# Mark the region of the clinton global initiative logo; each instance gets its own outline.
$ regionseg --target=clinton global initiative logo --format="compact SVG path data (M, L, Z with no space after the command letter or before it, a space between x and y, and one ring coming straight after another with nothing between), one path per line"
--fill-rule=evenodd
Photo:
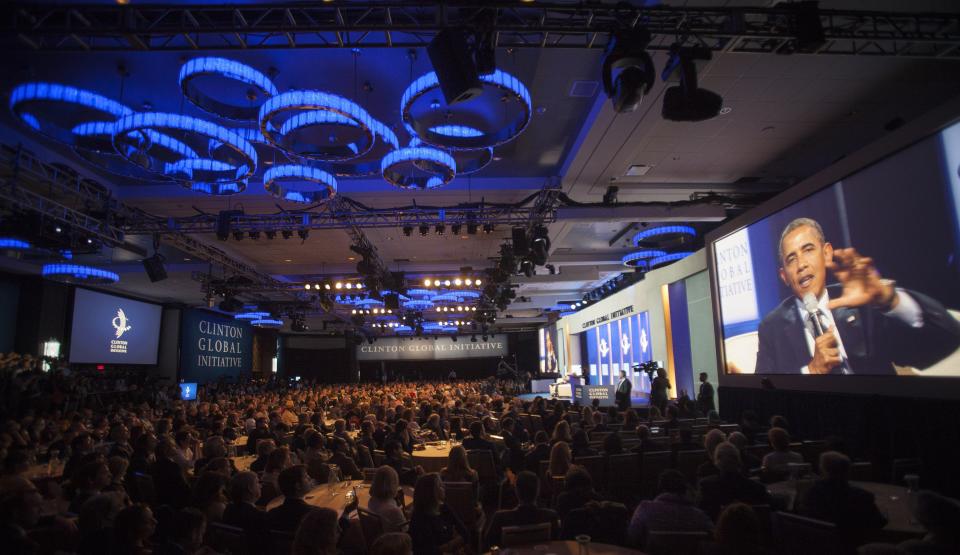
M599 344L599 349L601 357L606 358L610 350L606 338L601 338Z
M620 342L621 346L621 351L624 356L628 355L631 346L630 339L629 335L626 333L622 333Z
M645 329L641 329L640 340L641 351L646 354L649 343Z
M110 345L110 352L113 353L123 354L127 353L127 346L128 342L120 339L124 333L131 330L132 326L126 316L122 308L118 308L117 315L113 318L111 323L115 331L115 335L116 339L111 340Z

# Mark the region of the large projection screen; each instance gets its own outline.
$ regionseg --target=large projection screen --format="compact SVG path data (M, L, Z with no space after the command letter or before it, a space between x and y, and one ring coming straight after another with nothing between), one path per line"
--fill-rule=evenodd
M70 350L69 359L71 363L152 365L157 363L157 359L162 306L123 297L77 288L75 292L70 340Z

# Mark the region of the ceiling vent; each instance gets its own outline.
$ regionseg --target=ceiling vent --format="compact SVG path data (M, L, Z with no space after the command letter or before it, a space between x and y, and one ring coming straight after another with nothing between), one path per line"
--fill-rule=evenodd
M599 88L599 83L596 81L589 81L579 80L573 82L569 92L569 97L582 98L591 98L596 94Z
M652 166L643 164L635 164L629 166L626 171L624 175L630 177L645 176L652 168Z

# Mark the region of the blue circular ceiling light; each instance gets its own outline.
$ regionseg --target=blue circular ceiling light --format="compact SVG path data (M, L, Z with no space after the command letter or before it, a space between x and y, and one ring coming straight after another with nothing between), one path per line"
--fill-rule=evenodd
M362 177L366 176L379 175L380 171L380 163L383 157L399 148L399 141L395 133L388 126L376 120L372 120L373 128L376 138L374 147L367 153L350 161L328 164L331 171L338 176Z
M271 315L269 312L251 311L249 312L243 312L235 314L234 318L237 320L244 320L249 321L262 320L267 318Z
M447 106L440 91L439 82L435 72L427 73L414 80L403 93L401 100L401 113L404 124L412 133L428 144L452 150L467 150L494 147L515 139L530 123L532 112L532 100L527 87L514 76L497 69L494 73L480 77L483 88L482 94L474 99L451 106ZM451 125L450 120L457 122Z
M405 189L430 189L439 187L447 184L456 176L457 168L456 161L447 153L437 149L424 147L407 147L390 153L381 160L381 174L386 181L397 187Z
M42 266L42 276L48 279L70 283L81 283L94 285L115 283L120 280L118 274L98 268L73 264L53 263Z
M674 242L685 243L696 237L697 233L693 227L684 225L665 225L642 230L633 236L632 241L635 246L648 248L660 246L664 244Z
M449 153L455 160L458 175L468 175L476 172L487 166L493 159L493 147L470 150L454 150ZM410 147L417 147L422 146L422 142L418 137L414 137L409 144ZM415 163L417 166L422 168L419 163Z
M641 267L645 267L647 263L650 259L666 255L667 253L661 250L643 250L625 255L622 259L622 265L633 268Z
M684 252L679 252L668 254L650 259L649 262L650 269L665 265L686 258L694 253L686 251Z
M420 311L427 310L434 307L434 303L428 300L423 300L414 299L403 302L403 307L412 310L418 310Z
M256 120L264 98L276 97L280 92L267 76L251 67L230 59L215 57L193 58L182 65L179 74L178 81L184 96L192 103L207 112L231 120ZM212 92L204 92L201 82L211 77L238 82L246 86L242 98L238 97L233 103L222 100L223 95L222 91Z
M89 122L99 122L111 124L121 117L135 113L131 109L118 102L96 93L62 84L42 82L33 82L17 85L10 94L9 107L14 115L27 126L53 139L73 147L84 148L83 140L86 136L76 135L73 130L79 124ZM68 106L67 110L58 110L58 119L71 119L71 123L67 125L59 125L51 119L37 112L46 108L48 103Z
M279 165L269 168L263 175L264 188L276 198L298 203L309 204L325 202L337 194L337 181L331 174L313 167L301 165Z
M114 126L113 144L118 152L133 163L151 171L172 177L185 182L215 183L236 182L249 178L257 169L258 157L254 147L239 135L219 125L195 117L167 113L149 112L129 115L119 119ZM151 138L159 135L189 146L192 141L200 144L196 149L203 150L212 140L224 145L217 151L218 159L201 159L184 163L183 156L172 158L168 147L159 149ZM181 138L173 138L174 133Z
M290 154L310 159L333 162L350 160L367 154L373 147L376 140L373 118L359 105L338 95L312 90L296 90L282 93L267 100L259 110L260 131L270 143Z
M227 196L237 194L242 192L247 188L248 181L244 179L233 182L214 183L206 182L192 182L186 183L183 185L193 191L213 196Z
M269 318L262 318L260 319L255 319L250 322L253 326L261 328L270 328L275 329L283 327L283 320L279 319Z

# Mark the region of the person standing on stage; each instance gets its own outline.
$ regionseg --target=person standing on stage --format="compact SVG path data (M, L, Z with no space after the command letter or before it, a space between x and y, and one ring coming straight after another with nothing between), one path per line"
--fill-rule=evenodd
M671 385L666 376L666 371L662 368L657 368L657 375L654 379L651 384L650 404L656 407L660 410L661 414L665 414L668 400L668 391Z
M702 372L699 374L700 386L699 393L696 400L699 411L705 415L716 408L714 398L715 394L713 386L708 381L708 377L706 372Z
M625 371L620 371L620 378L615 395L617 407L621 410L626 410L630 408L631 402L630 398L632 389L632 382L626 377L627 375Z

